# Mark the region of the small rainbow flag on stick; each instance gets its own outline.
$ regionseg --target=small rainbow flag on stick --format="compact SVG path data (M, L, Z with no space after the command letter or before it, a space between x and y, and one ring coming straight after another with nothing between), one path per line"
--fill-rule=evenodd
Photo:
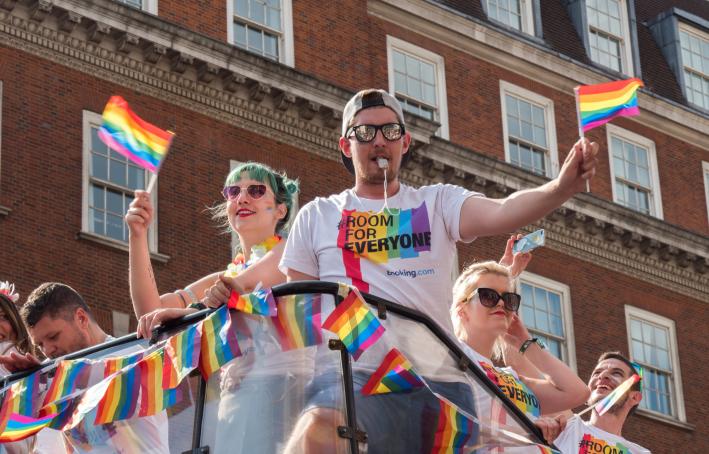
M126 101L121 96L112 96L105 107L102 116L103 123L98 132L100 138L109 148L123 155L140 166L156 175L162 162L166 156L174 136L172 132L163 130L143 120L133 112ZM155 180L154 176L147 188L149 193Z
M186 329L168 339L165 348L165 364L163 368L163 380L162 385L164 389L171 389L176 388L183 379L194 369L198 367L201 341L201 333L196 324L192 324Z
M577 86L574 90L576 95L580 134L583 138L583 133L591 129L604 124L618 116L632 116L640 114L637 103L637 89L645 85L639 78L633 78L627 80L615 81L601 84L582 86Z
M464 452L464 448L476 434L476 426L472 419L462 414L455 405L438 396L440 407L437 429L436 429L432 454L455 454Z
M261 289L245 295L240 295L236 292L232 290L227 305L230 309L235 309L243 312L249 314L268 316L272 317L276 315L276 308L274 299L270 289Z
M395 348L393 348L385 357L381 364L361 390L362 395L368 395L381 394L393 392L401 392L425 386L421 378L413 369L411 363Z
M11 414L6 426L0 437L0 443L14 442L22 440L35 434L45 427L48 426L56 415L52 414L38 418L17 414Z
M321 300L320 295L306 294L308 295L289 295L277 299L277 316L272 319L282 350L286 351L316 345L322 343L321 320Z
M231 326L231 319L227 305L223 305L201 322L201 342L199 368L205 381L225 364L235 358L241 355L235 332Z
M362 297L356 289L351 289L347 297L333 311L323 324L323 328L337 334L355 361L372 345L382 336L385 330L376 317L368 308Z
M595 404L593 407L599 416L604 414L613 407L613 405L629 391L634 384L641 380L639 374L634 374L627 379L606 396Z

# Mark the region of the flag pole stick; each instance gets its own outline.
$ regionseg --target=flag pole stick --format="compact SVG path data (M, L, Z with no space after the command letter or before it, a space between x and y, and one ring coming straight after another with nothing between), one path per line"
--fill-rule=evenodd
M579 98L578 91L579 87L577 85L574 90L576 105L577 120L579 136L580 140L585 138L583 128L581 121ZM586 192L590 192L590 183L588 178L585 182L586 186ZM585 151L585 142L582 141L582 150Z
M147 187L146 190L148 193L151 193L157 181L157 173L151 173L151 177L150 179Z

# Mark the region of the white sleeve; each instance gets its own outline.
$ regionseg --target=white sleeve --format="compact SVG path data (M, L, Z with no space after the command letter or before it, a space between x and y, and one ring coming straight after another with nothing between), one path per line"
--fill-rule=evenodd
M470 191L462 187L455 185L446 184L440 186L437 202L436 210L442 215L448 235L454 241L461 241L460 228L460 219L463 203L470 197L486 197L481 193ZM465 241L470 243L474 238Z
M286 246L283 255L279 264L279 268L281 272L287 275L289 269L315 277L319 277L319 267L316 256L313 240L313 222L318 220L312 212L315 208L314 202L309 202L298 212L288 236Z

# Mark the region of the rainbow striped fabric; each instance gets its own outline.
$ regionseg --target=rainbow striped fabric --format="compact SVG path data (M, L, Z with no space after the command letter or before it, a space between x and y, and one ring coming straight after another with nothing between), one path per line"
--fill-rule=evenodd
M385 330L376 317L368 308L362 297L356 289L352 289L346 298L341 302L324 322L322 327L337 334L355 361L372 345L382 336Z
M640 380L640 376L638 374L634 374L627 379L606 396L595 404L594 409L598 414L600 416L604 414L611 409L614 404L619 401L632 386Z
M42 377L41 371L38 371L12 384L6 394L3 404L3 411L7 417L13 414L28 416L33 416L40 406L40 402L36 399L39 394L39 388Z
M53 401L44 406L39 412L39 416L42 417L47 416L52 414L55 415L48 427L58 430L62 430L70 421L74 411L78 405L83 391L79 391L74 394L70 394L64 397L59 400Z
M103 396L97 406L95 421L96 425L129 418L135 415L137 408L140 386L139 369L135 366L142 358L143 352L125 357L111 358L105 359L104 377L112 377Z
M196 324L170 337L167 341L165 347L163 374L163 380L162 385L164 389L172 389L178 386L181 381L194 369L198 366L199 362L201 339L201 333Z
M272 319L281 347L283 351L302 348L322 343L321 320L321 296L316 294L306 294L302 295L289 295L277 299L277 315Z
M45 427L48 426L56 415L52 414L38 418L13 413L10 416L5 428L0 436L0 443L14 442L22 440L35 434Z
M577 104L580 126L584 132L606 123L618 116L632 116L640 114L637 103L637 89L644 86L642 81L636 77L631 79L587 86L579 86L574 89L577 96Z
M249 314L268 316L272 317L276 315L276 305L270 289L262 289L245 295L242 295L232 290L227 305L229 309L235 309L243 312Z
M199 368L205 380L225 364L235 358L242 355L237 340L235 331L231 328L231 319L227 305L223 305L201 322L201 343Z
M439 397L439 401L440 407L432 454L444 454L463 453L465 446L471 442L473 438L477 436L476 426L473 420L462 414L455 405Z
M136 369L140 370L140 403L138 416L142 417L154 415L164 410L168 407L176 403L178 396L178 389L163 389L163 380L165 361L165 349L162 348L150 354L144 358L138 363Z
M396 348L392 348L385 357L381 364L360 391L364 395L369 395L408 391L412 389L425 386L419 375L413 370L413 366Z
M78 360L62 360L57 368L54 376L45 396L44 405L45 406L61 399L71 394L77 389L84 389L87 385L93 362L89 360L78 359Z
M112 96L105 107L102 118L103 122L98 132L99 137L111 149L123 155L137 164L153 173L157 173L161 164L167 153L174 135L172 132L162 130L138 117L131 109L126 101L121 96Z

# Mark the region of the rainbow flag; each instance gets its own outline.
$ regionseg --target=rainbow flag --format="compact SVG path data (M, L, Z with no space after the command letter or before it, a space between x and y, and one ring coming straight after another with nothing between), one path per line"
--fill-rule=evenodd
M392 348L385 357L381 364L367 382L361 389L361 394L366 395L382 394L393 392L401 392L425 386L421 378L413 369L412 365L396 348Z
M304 295L289 295L277 299L277 315L272 319L281 347L283 351L302 348L322 343L321 304L321 296L316 294L308 294Z
M199 368L205 380L225 364L235 358L242 355L237 340L235 331L231 328L231 318L227 306L223 305L200 323L201 329L201 342Z
M183 379L194 369L198 367L201 341L201 333L196 324L190 326L184 330L168 339L165 347L162 388L167 389L171 389L176 388Z
M58 430L62 430L70 421L74 411L78 406L84 392L81 390L68 395L58 400L53 401L44 406L39 412L39 416L42 417L50 415L55 415L48 427Z
M459 411L455 405L444 400L439 397L440 410L439 411L438 424L436 429L432 454L441 454L464 453L464 447L476 436L476 426L472 419L468 418Z
M163 379L165 360L165 349L161 348L145 357L138 363L136 368L140 370L140 403L138 416L142 417L154 415L177 403L178 389L163 389Z
M65 360L61 361L56 369L55 374L45 396L43 407L61 399L66 396L73 393L77 389L84 389L87 385L93 362L89 360L78 359L76 360Z
M594 408L598 415L600 416L606 413L615 403L619 401L632 386L640 380L640 376L638 374L634 374L627 379L606 396L595 404Z
M104 424L119 420L127 419L135 415L140 390L139 369L135 366L142 358L143 352L125 357L109 358L104 360L104 378L112 377L103 396L97 406L95 424Z
M3 404L3 410L7 416L15 414L26 416L33 416L40 406L38 398L39 394L39 387L41 379L41 370L34 373L13 383L6 394Z
M14 442L22 440L28 437L32 436L51 423L56 414L52 414L38 418L12 413L5 428L0 436L0 443Z
M167 153L174 135L172 132L162 130L138 117L130 108L127 102L121 96L112 96L105 107L102 118L103 122L98 132L99 137L111 149L123 155L137 164L153 173L157 173L161 164Z
M274 299L270 289L262 289L245 295L240 295L236 292L232 290L227 305L229 309L235 309L246 313L274 317L276 314L276 308Z
M606 123L618 116L632 116L640 114L637 104L637 89L644 86L642 81L637 78L593 85L574 87L577 99L577 108L580 126L584 132Z
M369 309L357 290L352 289L348 295L333 311L323 324L324 328L336 334L356 361L362 354L382 336L385 330L376 317Z

